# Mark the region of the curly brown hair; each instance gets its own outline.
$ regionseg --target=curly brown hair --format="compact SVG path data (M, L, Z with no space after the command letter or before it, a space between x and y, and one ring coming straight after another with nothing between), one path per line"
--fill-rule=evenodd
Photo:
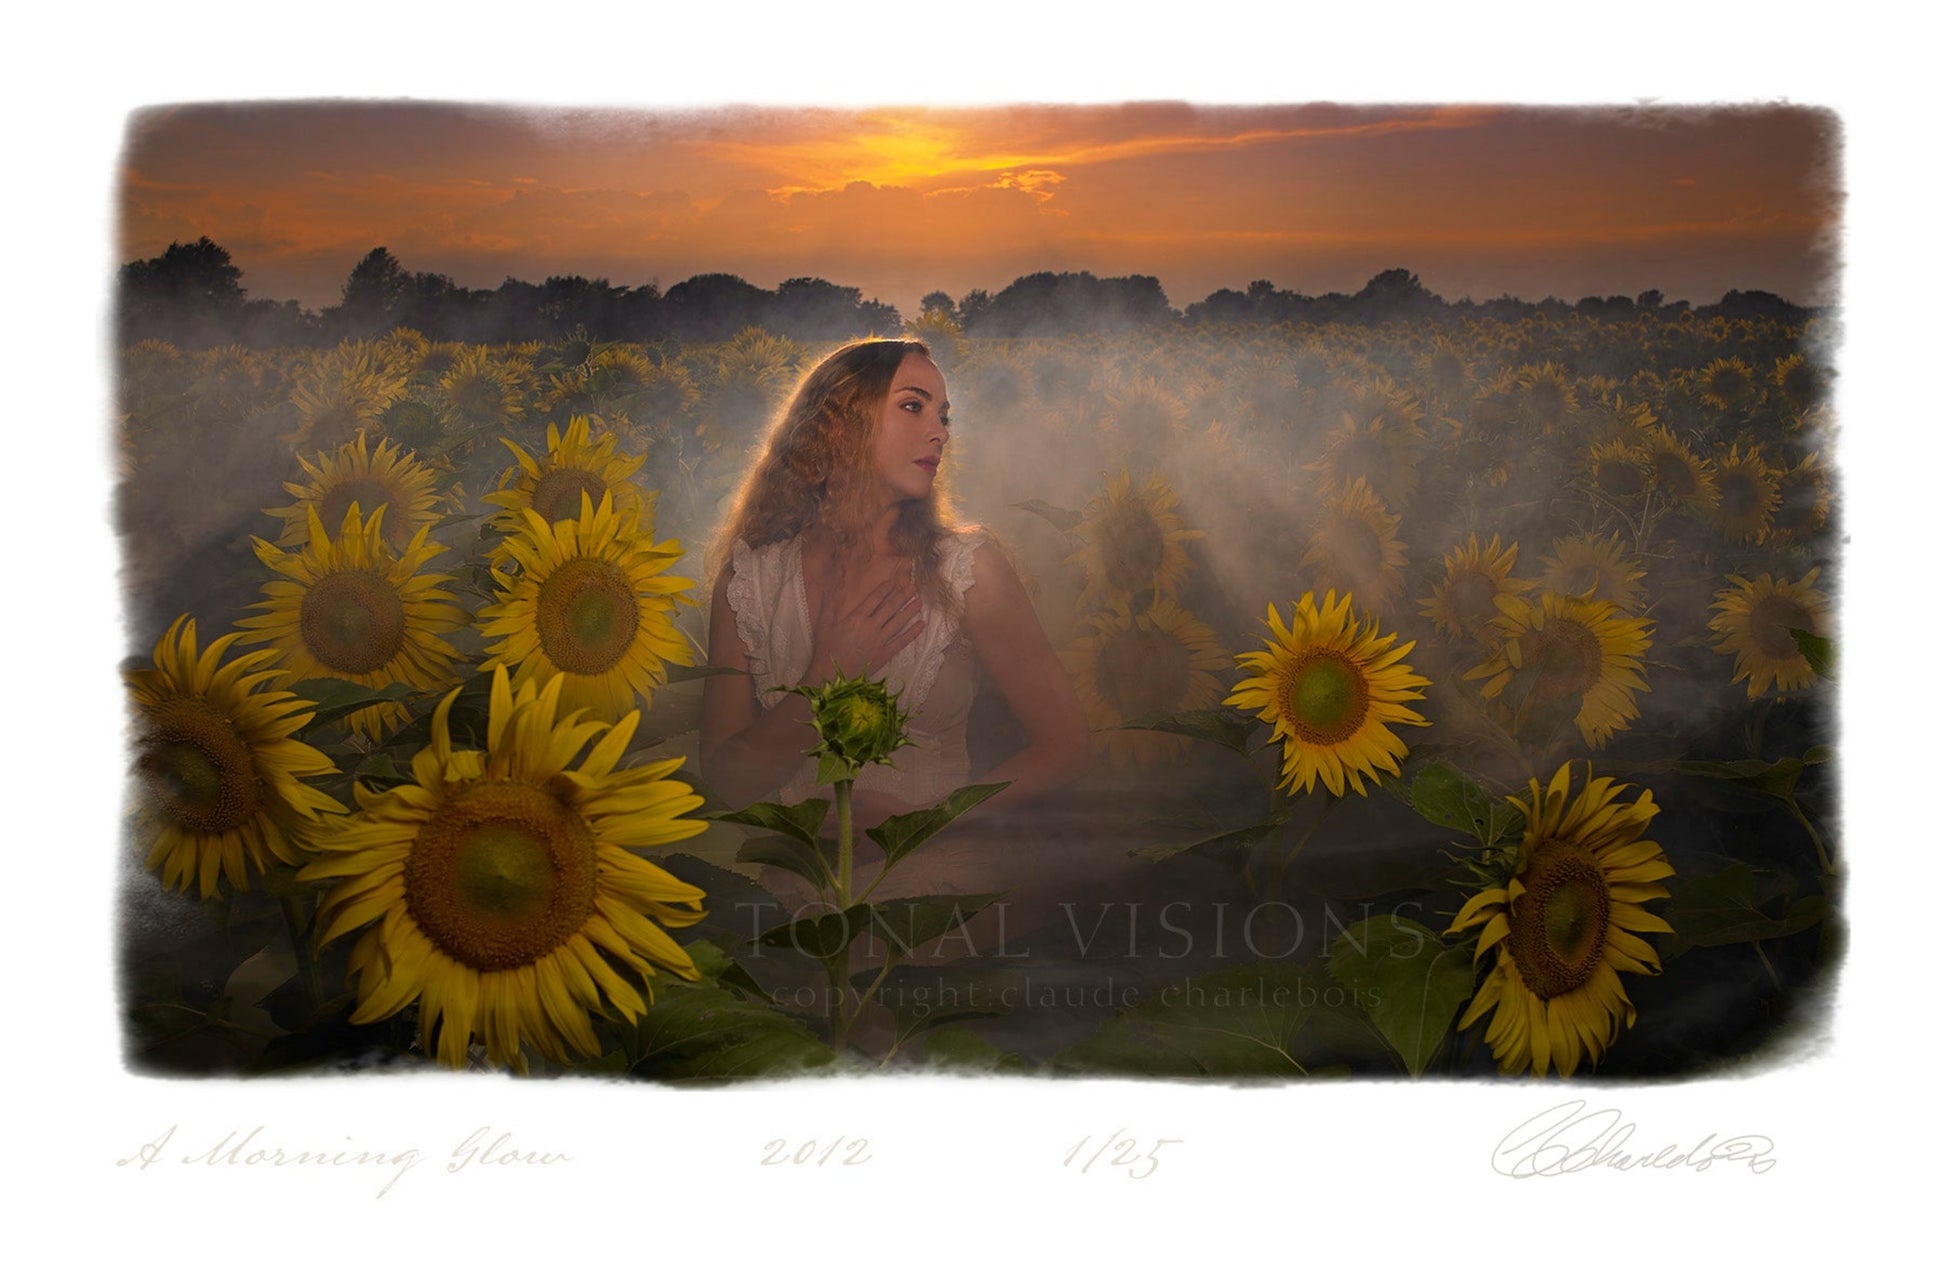
M832 532L843 549L870 529L873 487L870 477L876 421L899 368L908 355L932 356L926 343L909 339L869 339L849 343L830 354L805 375L766 432L757 457L736 492L711 550L710 574L719 575L736 540L754 548L791 538L818 524ZM890 536L896 552L919 559L920 584L934 600L951 602L939 573L941 543L956 530L944 485L945 468L927 498L902 503Z

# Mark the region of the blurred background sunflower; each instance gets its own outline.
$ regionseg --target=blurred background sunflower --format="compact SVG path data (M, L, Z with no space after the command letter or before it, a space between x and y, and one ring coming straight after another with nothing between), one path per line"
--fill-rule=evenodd
M1085 571L1084 601L1097 606L1149 596L1174 597L1190 572L1190 561L1183 542L1203 537L1203 532L1188 529L1177 510L1180 500L1160 475L1151 473L1140 490L1135 489L1126 466L1108 480L1105 489L1088 504L1076 529L1085 545L1066 560L1080 563Z
M1449 551L1444 561L1445 573L1428 598L1420 600L1421 611L1447 638L1475 640L1491 649L1499 644L1491 626L1500 613L1497 601L1502 594L1519 594L1533 587L1531 581L1513 579L1510 573L1518 558L1518 543L1502 547L1497 534L1483 548L1475 535L1469 535L1466 544Z
M1483 680L1482 696L1501 701L1509 711L1514 734L1538 746L1549 743L1558 725L1571 717L1587 746L1598 749L1639 714L1633 696L1648 689L1642 666L1653 626L1645 619L1626 617L1612 603L1545 591L1534 600L1513 596L1500 598L1501 613L1494 624L1502 647L1479 666L1462 675L1464 680Z
M640 519L646 510L650 522L637 525L652 531L653 493L646 502L633 480L645 458L617 453L618 438L610 431L591 441L591 419L583 415L572 418L564 432L550 422L546 434L546 454L538 459L515 441L502 438L516 460L501 475L499 489L480 498L500 510L489 522L495 530L512 533L519 528L524 510L532 510L549 523L579 519L583 494L596 505L609 496L618 515Z
M1537 584L1541 589L1577 597L1609 602L1627 614L1638 614L1643 610L1644 594L1641 582L1647 572L1624 546L1618 533L1603 537L1593 532L1555 540L1552 553L1544 560Z
M381 440L372 449L362 434L330 453L318 452L316 463L298 458L305 479L282 485L294 498L292 505L262 511L284 523L275 542L283 548L302 547L309 539L312 511L334 532L344 522L347 510L356 504L367 521L374 521L384 510L385 542L395 550L402 550L420 530L438 522L442 498L435 489L435 471L390 440Z
M1078 639L1062 654L1086 713L1096 749L1118 768L1151 766L1176 757L1186 748L1189 739L1158 732L1119 729L1123 723L1154 713L1202 709L1214 704L1221 690L1214 674L1228 665L1213 630L1165 596L1140 613L1133 613L1125 601L1089 617L1090 634Z
M1389 610L1403 591L1406 548L1397 533L1400 516L1391 513L1362 477L1347 484L1322 504L1310 542L1299 563L1324 587L1345 591L1367 608Z
M1805 688L1816 676L1792 634L1793 628L1821 638L1830 637L1828 597L1814 586L1820 570L1813 568L1797 581L1778 581L1766 572L1753 580L1728 575L1731 587L1717 591L1709 628L1717 635L1714 648L1719 654L1734 655L1735 671L1732 682L1748 681L1748 697L1755 699L1774 687L1780 693Z

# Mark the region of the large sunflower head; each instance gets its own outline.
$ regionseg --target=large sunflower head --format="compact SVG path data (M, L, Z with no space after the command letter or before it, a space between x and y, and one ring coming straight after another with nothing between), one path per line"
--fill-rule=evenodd
M1362 624L1351 615L1351 594L1341 598L1329 590L1321 606L1309 592L1296 604L1288 628L1272 605L1267 617L1272 636L1266 639L1266 650L1237 655L1237 664L1248 673L1225 701L1273 725L1272 742L1284 742L1281 785L1292 793L1309 792L1319 780L1334 795L1349 789L1364 796L1364 778L1377 779L1380 772L1397 774L1408 747L1388 726L1430 724L1405 704L1423 697L1428 680L1416 674L1404 659L1417 643L1396 644L1397 634L1379 635L1377 623Z
M1544 561L1538 587L1559 593L1609 602L1628 614L1640 613L1645 595L1641 582L1646 572L1625 548L1618 533L1605 538L1594 532L1555 540L1553 553Z
M1577 427L1594 441L1606 443L1619 441L1630 446L1636 443L1656 424L1654 415L1646 403L1629 399L1611 391L1597 393L1578 410L1576 418Z
M1646 789L1630 804L1622 797L1629 787L1607 778L1591 778L1572 796L1571 766L1563 763L1544 792L1536 779L1525 796L1510 797L1526 820L1512 873L1504 885L1481 890L1462 907L1446 934L1479 930L1475 961L1493 951L1494 961L1459 1025L1464 1030L1492 1010L1485 1035L1502 1073L1544 1075L1552 1068L1567 1078L1584 1062L1594 1065L1636 1016L1619 974L1653 974L1661 970L1659 956L1641 935L1674 931L1663 919L1646 911L1645 902L1669 895L1661 881L1674 873L1658 843L1641 838L1658 809Z
M205 899L215 894L221 879L238 891L275 861L295 865L303 860L322 814L344 811L335 799L303 781L335 774L335 766L323 753L291 736L311 718L313 705L275 686L285 675L270 665L275 652L262 649L221 662L241 634L222 636L199 653L194 619L179 617L153 649L153 666L125 673L136 707L137 771L141 779L133 807L144 838L150 841L147 866L160 869L165 885L186 890L193 885Z
M440 396L451 425L461 429L510 425L524 414L524 374L521 366L496 355L486 346L466 346L455 353L449 366L438 380Z
M1769 524L1769 539L1797 542L1808 540L1824 528L1830 513L1832 497L1828 472L1818 463L1818 453L1808 453L1801 460L1778 474L1777 485L1779 504Z
M1658 426L1648 433L1645 444L1653 484L1674 502L1700 512L1708 512L1714 504L1717 495L1714 477L1706 462L1666 427Z
M1527 427L1544 435L1563 429L1578 407L1575 388L1566 371L1552 361L1538 365L1525 365L1515 372L1519 387L1516 408L1520 419Z
M1116 767L1146 767L1174 759L1187 747L1187 740L1170 734L1118 728L1126 722L1154 713L1200 709L1214 704L1220 691L1215 674L1227 665L1213 631L1172 600L1164 596L1137 615L1125 602L1090 616L1091 633L1076 640L1062 655L1086 712L1096 748Z
M310 449L341 444L373 426L383 409L405 391L405 376L395 371L370 343L347 343L333 351L318 354L299 370L289 399L300 420L299 429L284 438L295 447Z
M1390 513L1363 477L1346 484L1323 503L1312 538L1300 564L1315 571L1324 586L1345 591L1367 607L1388 611L1403 591L1406 548L1396 535L1400 516Z
M1794 353L1775 362L1770 377L1770 383L1791 413L1798 414L1809 412L1823 402L1827 393L1826 374L1801 354Z
M1585 743L1597 749L1638 715L1633 696L1648 689L1642 666L1653 626L1647 620L1625 616L1610 602L1544 591L1534 601L1511 595L1498 600L1502 611L1493 626L1500 638L1500 648L1462 679L1483 681L1483 697L1501 700L1511 712L1514 733L1538 745L1550 741L1558 723L1571 716Z
M524 511L532 509L550 524L579 518L583 494L597 504L606 496L612 497L617 512L626 517L653 513L653 496L646 506L631 478L644 462L643 456L630 457L617 453L617 436L605 432L598 441L591 441L591 418L575 415L564 433L551 422L546 430L547 452L539 460L511 439L503 439L516 461L501 474L500 489L481 498L500 509L490 524L501 532L517 531Z
M1586 466L1590 482L1604 495L1625 505L1638 501L1648 487L1649 475L1645 449L1638 445L1619 438L1596 446L1589 451Z
M1418 466L1423 430L1416 424L1389 423L1381 416L1362 421L1348 413L1343 415L1341 426L1329 435L1322 457L1305 468L1319 472L1321 490L1329 493L1361 477L1386 504L1408 504L1418 487L1420 478Z
M1475 535L1469 535L1466 545L1452 549L1445 558L1445 577L1420 604L1422 613L1447 637L1473 639L1491 648L1498 644L1491 626L1500 613L1497 603L1502 594L1518 594L1532 587L1531 581L1513 579L1510 574L1518 556L1518 543L1502 547L1497 534L1483 548Z
M1760 450L1755 448L1745 451L1739 446L1733 446L1730 452L1717 460L1715 474L1718 496L1711 518L1719 532L1731 543L1757 542L1763 538L1780 502L1776 472L1765 460Z
M350 507L357 505L367 523L377 519L382 508L386 524L385 543L395 551L403 549L421 529L438 522L441 497L434 489L435 472L388 439L370 448L362 434L330 453L318 452L316 463L299 458L305 480L283 484L294 499L292 505L263 511L284 523L276 543L283 548L301 547L309 540L312 511L333 529L343 522Z
M692 648L674 624L674 609L694 580L666 574L684 552L674 540L658 543L615 510L611 496L594 503L583 496L578 518L550 524L531 509L523 511L520 527L500 545L517 569L495 572L502 600L480 611L481 632L492 641L487 648L489 662L513 669L517 685L565 677L563 701L605 720L617 719L666 683L666 663L692 664Z
M1748 697L1755 699L1774 687L1779 693L1804 688L1813 682L1814 672L1791 633L1794 628L1818 637L1829 637L1829 599L1813 586L1820 572L1815 567L1797 581L1779 581L1764 573L1754 581L1730 575L1731 587L1716 592L1710 629L1717 634L1715 651L1735 656L1734 682L1748 680Z
M1124 467L1087 506L1077 530L1086 544L1066 561L1082 563L1086 574L1084 601L1099 603L1130 599L1143 595L1173 596L1189 573L1191 563L1182 542L1203 537L1203 532L1188 530L1177 511L1178 497L1161 476L1152 473L1141 490L1134 489L1128 470Z
M1701 399L1719 413L1735 413L1746 409L1755 402L1757 387L1755 375L1747 364L1734 356L1714 360L1698 372L1695 385Z
M250 642L269 642L280 663L298 679L335 678L377 689L397 682L425 692L440 689L455 680L458 653L443 637L467 624L467 613L444 587L447 576L421 573L426 564L446 550L428 541L425 527L396 555L382 541L383 506L366 520L355 503L347 509L336 539L327 534L314 506L309 512L309 541L303 550L287 553L258 538L254 543L258 558L278 576L263 586L264 599L253 607L265 613L238 622ZM353 730L377 738L409 717L403 703L382 702L351 712L346 721Z
M707 823L687 817L703 800L672 776L680 759L619 768L640 716L632 711L612 726L559 714L562 681L513 688L504 667L494 669L484 750L458 750L448 727L457 689L434 712L430 744L412 760L412 781L380 793L358 787L359 811L318 842L322 857L303 870L304 879L335 882L319 907L321 944L376 921L350 953L358 1000L352 1023L380 1022L417 1000L421 1045L448 1066L464 1067L471 1042L484 1041L487 1061L525 1070L525 1045L560 1063L600 1052L590 1015L614 1012L625 1018L646 1014L650 979L659 969L690 980L698 976L688 953L663 930L700 921L702 893L630 851L695 836Z

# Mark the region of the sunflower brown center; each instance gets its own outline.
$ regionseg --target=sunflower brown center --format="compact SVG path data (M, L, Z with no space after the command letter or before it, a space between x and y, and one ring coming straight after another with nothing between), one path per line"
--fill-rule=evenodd
M1641 492L1644 480L1641 470L1632 462L1618 458L1605 458L1598 464L1595 475L1596 483L1602 490L1612 495L1625 497L1637 495Z
M1191 654L1188 646L1163 631L1146 627L1122 630L1106 640L1100 650L1097 670L1101 695L1124 720L1181 707L1188 692Z
M1342 652L1331 648L1309 651L1292 667L1286 696L1287 718L1301 740L1315 745L1329 745L1345 741L1359 730L1369 709L1370 697L1369 685L1362 668Z
M607 671L622 659L633 642L641 618L636 595L623 569L612 561L580 556L566 561L541 582L537 599L536 626L541 645L549 660L562 671L593 676Z
M1499 585L1493 577L1480 571L1467 571L1455 577L1448 589L1449 601L1462 626L1470 630L1477 630L1495 618L1498 613L1494 598L1499 594Z
M1670 494L1679 498L1694 495L1700 485L1685 452L1665 450L1653 454L1652 467L1657 482L1664 486Z
M1134 593L1155 587L1164 560L1166 543L1162 527L1148 510L1140 505L1124 504L1112 510L1099 530L1104 567L1109 585L1118 592Z
M383 576L367 571L343 571L324 576L305 593L299 607L299 632L306 650L331 672L356 676L381 669L403 650L405 637L405 611L399 593Z
M1611 900L1600 866L1585 850L1565 840L1547 840L1540 845L1521 878L1525 890L1510 904L1508 945L1524 984L1540 998L1549 999L1580 988L1594 974L1601 961L1610 920Z
M564 944L594 913L597 874L593 836L581 816L541 787L519 782L476 782L449 796L421 828L407 861L404 875L408 912L433 943L455 960L481 971L506 970L536 961Z
M1600 643L1591 630L1569 619L1554 619L1540 630L1530 657L1538 666L1532 697L1536 703L1547 703L1583 694L1599 680L1602 660Z
M408 516L392 505L394 490L379 480L371 477L354 477L341 482L327 490L319 506L319 516L327 532L335 537L344 523L348 509L354 502L359 506L362 520L368 522L381 507L387 507L385 533L386 538L396 544L404 541L396 534L404 528Z
M261 799L252 753L228 719L200 698L171 699L148 710L150 727L137 765L169 818L184 830L210 836L235 829L254 818Z
M582 493L586 492L592 504L599 505L607 488L603 481L590 471L565 467L556 467L543 474L538 481L533 494L532 507L548 523L579 518Z
M1736 522L1755 516L1761 507L1761 485L1755 473L1743 468L1733 468L1720 473L1718 480L1719 505L1721 516L1725 521Z
M1789 630L1795 628L1813 631L1814 625L1810 611L1800 602L1780 594L1772 593L1752 604L1749 619L1751 641L1765 658L1775 661L1788 661L1798 659L1800 652Z
M1601 568L1594 562L1584 562L1563 568L1560 579L1561 591L1576 595L1594 595L1605 599L1606 595L1596 591L1602 576Z

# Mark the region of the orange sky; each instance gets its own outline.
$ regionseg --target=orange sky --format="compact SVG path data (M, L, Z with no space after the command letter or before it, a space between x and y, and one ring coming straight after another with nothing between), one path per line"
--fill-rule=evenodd
M765 109L639 113L390 104L322 103L170 107L135 115L124 157L122 259L151 258L173 241L208 235L230 251L251 296L332 304L351 266L373 246L386 245L409 270L442 272L474 288L565 273L666 287L698 272L734 272L766 288L793 276L822 276L915 314L923 292L995 289L1039 269L1155 274L1177 308L1260 277L1307 294L1356 289L1382 268L1407 267L1446 298L1638 293L1713 302L1729 288L1770 290L1805 304L1836 301L1837 131L1833 117L1806 109L1672 110L1459 107L1195 107L1173 104L958 109Z

